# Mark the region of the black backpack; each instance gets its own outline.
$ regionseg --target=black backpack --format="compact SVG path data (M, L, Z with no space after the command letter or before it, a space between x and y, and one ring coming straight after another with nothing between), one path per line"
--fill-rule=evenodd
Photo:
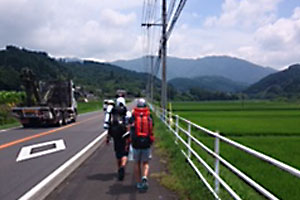
M127 110L126 107L122 106L116 106L112 109L111 116L111 124L109 133L112 137L117 138L121 138L126 131L126 114Z

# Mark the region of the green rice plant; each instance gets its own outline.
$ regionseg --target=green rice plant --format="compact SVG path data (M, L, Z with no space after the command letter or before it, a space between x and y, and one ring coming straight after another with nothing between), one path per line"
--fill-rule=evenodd
M295 103L260 101L249 102L245 102L243 109L239 102L207 102L173 103L173 106L175 113L211 130L220 131L226 136L237 135L300 135L300 125L299 121L300 113L300 108L299 104Z
M300 150L299 146L300 140L300 125L299 121L300 115L299 103L276 102L264 101L252 101L250 102L211 102L204 102L174 103L173 106L175 113L211 130L216 131L220 131L222 135L228 136L232 139L292 166L300 170ZM220 153L226 159L271 192L281 199L297 199L300 195L300 180L297 178L259 159L225 143L221 142ZM220 174L235 190L242 194L243 199L259 199L264 198L232 173L232 172L221 165L220 168ZM212 149L214 139L203 135L203 133L195 131L196 137ZM208 163L212 168L214 165L214 158L206 153L198 147L193 146L197 151ZM213 184L213 178L208 174L207 179ZM226 193L221 189L221 196ZM222 198L227 199L227 195Z
M300 186L300 179L293 176L288 173L283 171L278 168L255 157L246 153L236 149L236 148L222 142L221 147L221 155L252 178L262 185L271 192L281 199L298 199L300 192L299 188ZM234 140L238 141L248 146L264 153L279 160L289 164L299 169L300 164L300 160L299 156L300 151L299 147L300 137L255 137L251 138L247 137L235 137Z

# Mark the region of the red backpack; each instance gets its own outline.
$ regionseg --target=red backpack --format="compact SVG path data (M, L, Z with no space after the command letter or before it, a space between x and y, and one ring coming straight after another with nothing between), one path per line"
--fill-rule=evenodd
M132 144L134 148L149 148L153 141L154 140L152 131L153 127L153 125L152 120L150 116L150 112L148 108L147 107L143 108L139 108L137 107L135 108L134 109L133 115L134 117L134 130L135 128L134 134L132 137Z

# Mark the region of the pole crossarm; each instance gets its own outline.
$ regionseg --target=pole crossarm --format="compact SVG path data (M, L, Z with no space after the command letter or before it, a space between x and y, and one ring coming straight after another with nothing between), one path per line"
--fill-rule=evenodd
M151 27L152 26L162 26L162 24L152 23L142 23L141 26Z

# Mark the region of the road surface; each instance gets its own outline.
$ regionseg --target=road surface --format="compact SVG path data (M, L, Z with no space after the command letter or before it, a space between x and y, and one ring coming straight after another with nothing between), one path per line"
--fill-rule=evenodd
M0 132L0 191L0 200L12 200L20 197L48 175L81 150L104 131L102 127L103 117L103 112L95 112L79 116L77 122L57 128L17 128L2 132ZM66 149L49 154L17 162L16 161L22 147L57 140L63 140ZM36 149L38 152L44 149Z
M103 117L103 112L94 112L78 116L77 122L56 128L15 128L0 132L0 200L11 200L18 199L28 193L37 185L43 181L55 171L76 155L97 138L102 135L104 131L102 127ZM116 162L113 150L113 144L108 146L100 143L100 147L77 169L48 196L47 199L130 199L176 199L176 195L162 187L152 176L161 172L163 168L159 161L159 157L154 154L151 163L150 187L148 193L139 193L135 188L135 184L133 174L133 162L129 162L126 171L126 176L123 182L117 181L116 174Z

